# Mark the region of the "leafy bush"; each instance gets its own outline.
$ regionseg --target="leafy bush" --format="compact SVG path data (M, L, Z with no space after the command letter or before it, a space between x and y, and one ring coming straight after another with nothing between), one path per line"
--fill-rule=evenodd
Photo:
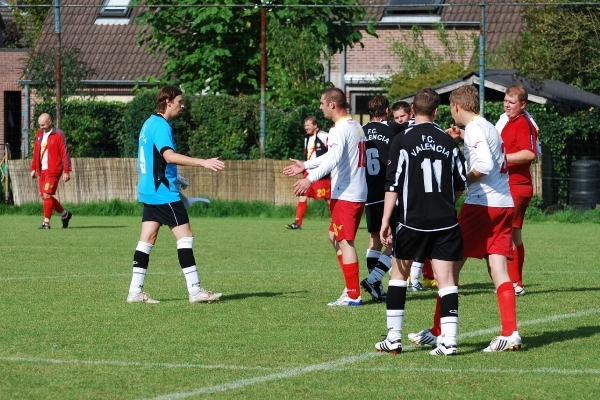
M448 62L439 65L436 69L429 72L416 75L412 78L406 73L402 73L394 74L391 78L391 83L388 94L389 98L398 98L410 95L423 88L431 87L460 78L467 75L472 71L465 68L464 65L456 62Z
M191 107L191 118L194 129L190 132L189 141L190 154L195 157L206 158L219 157L225 160L238 160L249 159L253 148L259 148L259 122L258 113L259 105L257 101L245 96L234 97L225 95L221 96L200 96L193 100Z
M143 124L150 116L156 112L158 89L154 89L141 91L128 105L124 117L123 129L118 136L118 141L122 157L137 157L138 149L138 141L139 133ZM178 153L186 154L190 151L188 145L190 116L189 105L190 101L184 97L184 103L186 106L178 117L170 121L173 131Z
M66 134L72 157L117 157L121 155L118 149L118 138L123 129L123 116L128 104L117 102L72 100L61 103L61 128ZM34 121L36 121L40 114L47 112L55 121L56 109L55 101L38 103L34 110ZM36 135L31 135L32 144Z

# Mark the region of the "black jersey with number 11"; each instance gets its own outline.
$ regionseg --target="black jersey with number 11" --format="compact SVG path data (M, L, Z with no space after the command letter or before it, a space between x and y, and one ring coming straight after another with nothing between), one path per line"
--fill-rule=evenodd
M466 190L466 173L464 156L452 138L433 122L423 122L410 126L404 133L395 136L390 149L385 190L399 193L397 214L398 223L416 230L431 231L447 229L458 224L455 206L455 192Z

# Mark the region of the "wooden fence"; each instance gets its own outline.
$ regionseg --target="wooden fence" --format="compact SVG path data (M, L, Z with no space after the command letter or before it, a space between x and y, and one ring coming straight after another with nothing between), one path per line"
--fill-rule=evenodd
M178 167L179 173L187 179L191 186L184 192L190 197L199 197L216 198L224 200L263 201L278 205L289 204L296 204L297 199L293 194L293 184L299 177L287 177L282 174L282 169L290 163L284 160L247 160L245 161L225 161L226 167L223 171L215 172L202 168L186 167ZM138 174L135 158L74 158L71 179L68 183L60 182L56 196L61 202L74 203L82 203L117 199L133 202L137 201L137 188ZM38 192L37 181L30 178L30 160L9 160L8 165L9 176L15 205L40 201ZM541 159L531 167L534 185L534 193L541 195L542 184L541 175Z
M245 161L225 161L227 167L218 173L203 168L185 167L178 167L178 171L191 184L185 192L188 197L199 197L216 198L224 200L263 201L278 205L289 204L296 204L297 200L293 193L293 184L299 177L287 177L282 174L283 167L289 165L289 161L273 160L249 160ZM60 182L56 196L61 202L74 203L83 203L116 199L137 202L137 186L138 176L136 158L73 158L71 179L68 183ZM19 205L30 202L40 201L37 180L30 178L30 160L10 160L8 164L9 177L11 182L14 204Z

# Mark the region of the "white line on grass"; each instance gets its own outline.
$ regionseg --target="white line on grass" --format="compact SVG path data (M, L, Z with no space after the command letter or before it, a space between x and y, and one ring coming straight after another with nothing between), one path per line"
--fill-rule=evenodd
M293 377L300 375L317 371L325 370L330 371L348 364L360 362L383 354L372 351L361 355L348 357L332 361L313 365L305 367L292 368L279 372L253 378L246 378L218 385L201 388L193 391L187 392L172 393L152 398L152 400L169 400L180 399L197 395L213 393L236 389L264 382ZM580 312L558 315L522 322L519 326L525 326L541 324L571 318L575 318L600 313L600 309L592 309ZM499 327L486 329L459 334L459 339L474 337L497 332ZM416 346L405 346L402 351L407 351L414 350ZM548 372L553 371L553 369L548 369ZM544 369L536 369L540 371Z

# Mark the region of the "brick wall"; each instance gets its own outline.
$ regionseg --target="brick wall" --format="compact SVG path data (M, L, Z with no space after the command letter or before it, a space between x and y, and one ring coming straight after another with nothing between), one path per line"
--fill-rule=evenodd
M389 76L390 71L398 71L399 67L398 62L390 49L391 41L400 41L404 36L404 31L400 31L397 26L379 26L377 30L378 37L374 37L361 30L363 37L362 42L364 46L356 45L352 48L346 49L346 93L350 103L352 91L360 91L378 90L377 85L358 80L350 82L348 79L363 76ZM330 80L337 87L341 87L342 82L340 53L336 53L332 58L330 64ZM423 38L425 45L439 53L443 53L443 47L437 38L436 32L433 30L423 29ZM479 33L469 28L461 29L457 28L456 32L467 37L467 43L472 43L469 37L473 34ZM465 56L466 62L470 61L473 54L472 48ZM458 55L452 61L459 61ZM455 32L449 32L451 38Z

